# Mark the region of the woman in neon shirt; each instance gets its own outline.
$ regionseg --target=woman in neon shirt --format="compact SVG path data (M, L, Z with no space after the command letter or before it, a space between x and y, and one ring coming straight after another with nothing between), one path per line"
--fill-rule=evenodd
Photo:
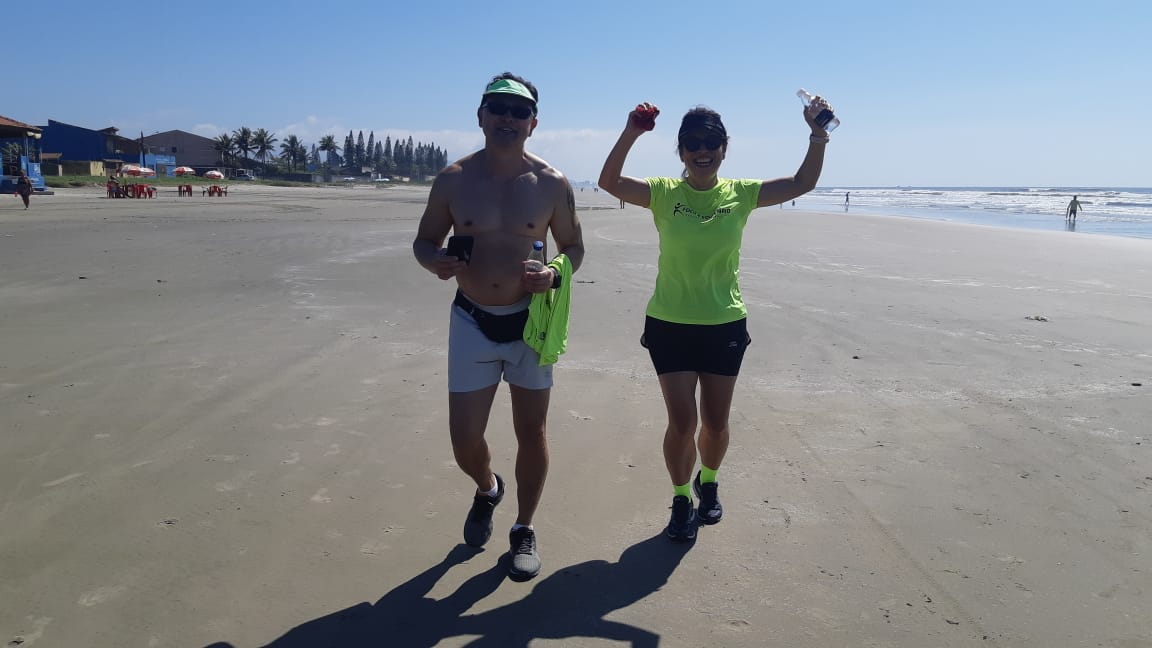
M680 124L677 152L685 170L679 178L655 177L640 179L622 175L625 160L636 139L653 127L658 108L646 102L631 112L623 132L604 163L598 185L617 198L651 210L659 236L658 276L647 309L642 343L648 350L657 374L669 417L662 448L674 489L672 512L666 534L674 541L692 541L698 524L717 524L724 513L718 498L717 474L729 444L729 417L734 389L745 349L750 343L746 325L747 310L740 293L738 278L742 232L753 209L783 203L813 190L821 173L828 134L813 118L830 106L819 96L802 114L811 131L808 152L795 175L768 180L731 180L717 176L727 151L728 135L720 114L701 105L686 112ZM698 448L701 467L693 478ZM692 492L700 499L698 510L693 507ZM699 409L696 400L697 385L700 391Z

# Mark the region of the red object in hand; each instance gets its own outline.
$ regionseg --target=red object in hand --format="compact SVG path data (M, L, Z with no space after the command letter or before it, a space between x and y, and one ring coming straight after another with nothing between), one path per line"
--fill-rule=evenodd
M633 118L633 124L646 131L650 131L654 129L656 116L660 113L656 107L648 108L641 104L637 106Z

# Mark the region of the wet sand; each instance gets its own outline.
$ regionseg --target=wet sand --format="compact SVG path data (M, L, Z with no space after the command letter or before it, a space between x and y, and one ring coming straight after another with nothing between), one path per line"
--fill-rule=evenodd
M719 477L727 517L687 548L664 541L671 491L660 451L665 412L647 356L638 344L658 251L649 214L590 189L576 193L589 251L575 287L570 345L557 368L550 418L551 472L536 524L545 569L534 582L512 583L500 563L515 498L498 508L493 542L477 553L458 544L473 486L454 465L447 437L445 345L452 287L419 268L409 250L426 194L417 188L296 189L233 185L228 198L103 199L99 189L59 190L24 212L17 199L0 205L0 639L21 646L738 646L1152 646L1152 448L1147 421L1152 419L1152 241L773 208L757 211L745 235L742 281L753 337L732 408L732 447ZM488 427L496 468L514 485L510 408L502 388Z

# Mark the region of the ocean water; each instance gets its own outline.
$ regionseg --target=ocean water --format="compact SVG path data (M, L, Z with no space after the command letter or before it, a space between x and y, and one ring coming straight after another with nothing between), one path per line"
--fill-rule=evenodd
M1032 187L822 187L798 199L795 208L825 211L845 211L845 192L849 193L848 213L888 215L1027 229L1067 230L1085 234L1099 234L1152 239L1152 188L1099 188L1077 187L1042 188ZM1065 209L1075 194L1082 205L1074 229L1064 221Z

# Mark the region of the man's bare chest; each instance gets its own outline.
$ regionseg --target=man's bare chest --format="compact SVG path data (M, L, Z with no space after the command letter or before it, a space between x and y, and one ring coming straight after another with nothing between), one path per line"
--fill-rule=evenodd
M529 235L546 230L552 214L551 202L533 175L526 175L514 180L498 183L479 182L466 184L450 204L455 227L462 232L502 231L512 234Z

